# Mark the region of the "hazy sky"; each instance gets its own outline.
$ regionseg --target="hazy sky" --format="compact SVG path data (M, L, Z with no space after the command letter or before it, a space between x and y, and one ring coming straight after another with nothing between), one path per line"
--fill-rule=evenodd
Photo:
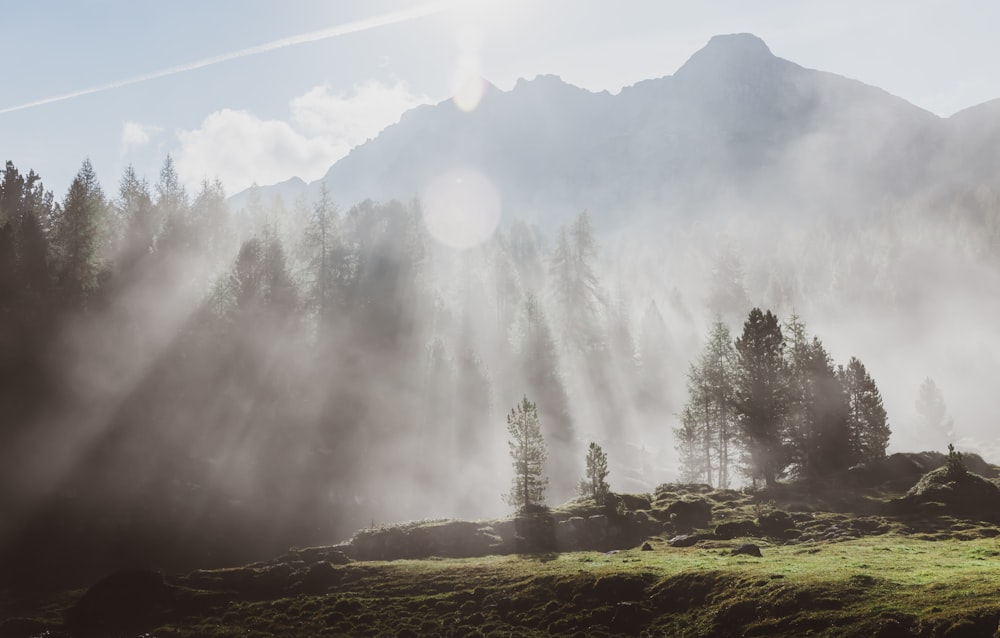
M197 0L151 3L120 0L53 0L7 4L0 27L7 63L0 87L0 160L12 159L23 171L33 167L60 199L82 160L89 155L105 187L112 191L128 162L154 182L163 157L171 152L186 183L194 185L203 177L220 178L231 195L255 180L263 185L296 176L315 180L338 158L397 119L402 111L421 102L436 102L451 96L457 73L473 69L504 90L520 78L550 72L586 89L614 91L643 79L671 74L715 33L751 32L763 38L775 54L807 67L830 71L875 85L942 116L1000 96L1000 41L994 29L1000 22L1000 3L903 0L875 2L669 2L662 0L612 2L499 0L472 2L327 1Z

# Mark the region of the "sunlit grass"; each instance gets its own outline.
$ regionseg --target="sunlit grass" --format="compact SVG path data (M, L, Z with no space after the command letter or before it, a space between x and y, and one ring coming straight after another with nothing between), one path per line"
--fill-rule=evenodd
M631 550L614 553L582 552L535 556L491 556L482 558L359 563L338 567L343 582L324 593L233 603L216 618L171 625L162 635L341 635L658 635L730 635L736 622L749 635L868 635L880 625L900 624L916 635L947 635L946 629L966 623L977 628L1000 619L1000 561L994 540L928 542L891 535L839 542L790 545L761 544L764 558L733 557L725 547L674 549L659 541L652 552ZM675 609L670 602L680 590L697 603L687 608ZM622 611L634 603L642 627L629 624Z

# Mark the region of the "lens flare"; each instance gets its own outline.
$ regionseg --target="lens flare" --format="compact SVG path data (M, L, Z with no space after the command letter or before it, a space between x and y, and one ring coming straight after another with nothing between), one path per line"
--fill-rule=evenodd
M464 168L446 172L432 181L424 191L422 199L423 216L428 231L435 239L452 248L463 250L481 244L493 234L499 222L501 209L500 198L490 180L484 175L476 170Z
M483 44L483 36L481 30L470 24L466 24L461 27L456 34L456 43L459 51L459 55L453 79L452 89L453 101L460 110L470 112L477 108L485 93L486 84L480 71L480 54Z

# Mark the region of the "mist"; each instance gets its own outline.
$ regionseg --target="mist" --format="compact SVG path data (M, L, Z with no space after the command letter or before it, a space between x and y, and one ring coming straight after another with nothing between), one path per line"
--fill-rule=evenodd
M996 174L969 175L967 146L952 144L947 122L908 106L877 100L855 86L802 115L790 106L779 120L755 119L710 89L698 119L727 125L713 137L697 137L698 156L673 153L665 168L647 164L648 142L633 136L613 162L601 157L586 166L587 182L554 164L518 183L527 171L496 170L522 161L517 147L476 164L482 140L470 135L449 140L459 173L440 172L441 152L405 166L400 198L315 185L289 198L258 187L227 200L221 184L206 181L196 193L183 189L169 157L155 183L129 172L118 181L94 174L88 161L62 199L48 192L31 170L8 162L0 204L3 347L0 544L15 574L34 574L43 559L79 575L143 561L189 567L232 564L298 545L335 542L366 526L415 519L497 517L509 512L501 497L512 481L504 417L523 396L537 403L548 450L549 503L573 498L589 441L608 451L613 491L642 492L679 478L675 435L687 396L687 374L718 317L737 335L753 306L800 318L840 365L861 358L881 389L892 432L888 451L941 450L949 443L996 461L1000 448L994 429L1000 356L995 324L1000 312L1000 230ZM928 377L940 388L954 430L927 430L915 405ZM438 104L439 116L470 118L468 128L489 135L503 104L487 97L479 115ZM725 63L711 50L673 80ZM557 90L530 95L558 114L565 96ZM413 114L386 134L396 140ZM358 162L379 160L371 146ZM674 97L673 117L688 117Z

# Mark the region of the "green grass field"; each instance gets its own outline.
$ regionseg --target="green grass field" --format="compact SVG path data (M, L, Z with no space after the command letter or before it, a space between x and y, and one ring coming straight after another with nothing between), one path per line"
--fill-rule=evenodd
M880 487L826 492L785 485L765 495L687 486L661 486L655 493L621 497L622 512L605 517L594 502L580 499L548 511L555 524L609 518L635 530L660 530L645 537L652 549L641 552L638 542L618 551L571 551L450 558L433 555L417 560L356 560L349 563L343 552L413 552L477 545L469 540L477 529L499 533L510 521L472 523L426 522L361 530L350 544L293 550L273 560L244 566L163 577L148 572L111 593L86 590L29 596L11 590L0 595L0 638L80 636L150 637L473 636L895 636L958 637L1000 636L1000 531L996 516L986 511L987 522L947 513L944 504L934 502L905 511L893 506L901 492ZM679 500L699 500L710 506L711 518L699 526L696 546L673 547L668 540L681 530L667 509ZM727 538L719 531L724 523L748 524L757 531L752 538ZM758 544L763 557L733 556L731 550L745 541ZM762 521L776 512L792 527L769 533ZM82 608L91 609L87 622L71 619Z
M250 596L236 594L212 604L196 615L176 616L147 631L152 636L525 636L565 635L708 636L903 636L994 636L1000 616L1000 544L994 539L928 541L892 534L838 542L776 546L758 540L764 558L731 556L727 547L741 541L719 542L712 547L672 548L654 540L654 551L627 550L612 554L585 552L530 556L495 556L467 559L438 559L356 563L331 568L328 585L320 591L278 591ZM53 601L37 616L58 624L62 607L72 602L73 594Z

